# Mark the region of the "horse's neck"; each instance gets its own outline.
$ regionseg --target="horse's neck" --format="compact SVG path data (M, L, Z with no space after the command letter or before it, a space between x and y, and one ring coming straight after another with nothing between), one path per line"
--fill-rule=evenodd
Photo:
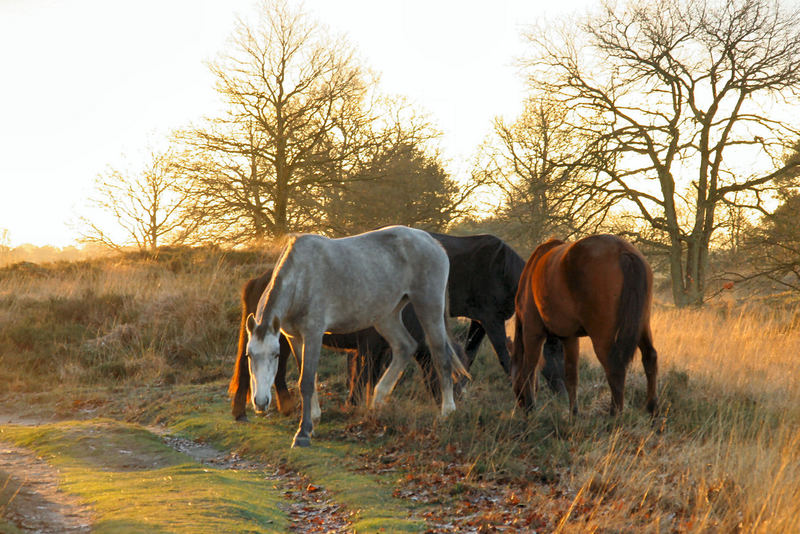
M276 273L262 297L264 303L262 313L262 321L272 321L274 317L278 317L279 321L283 322L286 317L289 313L293 302L295 290L297 285L294 279L296 273L289 270L282 269Z
M286 314L288 308L288 304L283 285L279 283L272 283L268 287L263 296L262 321L267 321L271 322L276 315L281 321Z

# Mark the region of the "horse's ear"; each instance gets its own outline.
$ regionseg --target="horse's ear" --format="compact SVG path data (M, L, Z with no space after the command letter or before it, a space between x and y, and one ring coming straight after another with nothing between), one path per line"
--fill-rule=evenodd
M280 321L278 317L274 315L273 319L272 328L273 326L273 331L277 333L279 331L280 327Z
M256 321L253 313L251 313L247 316L246 323L246 329L249 337L250 336L251 336L254 329L255 329L256 325Z

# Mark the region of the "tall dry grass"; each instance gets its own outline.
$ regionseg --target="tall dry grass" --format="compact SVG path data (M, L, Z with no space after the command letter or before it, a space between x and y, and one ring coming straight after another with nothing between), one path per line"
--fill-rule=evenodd
M320 375L333 397L322 397L334 423L348 424L359 417L376 420L392 439L430 457L430 440L415 444L408 436L433 434L444 450L459 449L469 463L468 480L529 480L552 489L562 504L537 496L559 531L652 532L800 532L800 305L776 300L741 304L726 303L685 310L656 306L652 326L659 355L661 415L653 422L644 411L645 383L641 365L636 359L628 373L625 412L613 420L606 415L610 396L605 379L586 340L582 340L578 417L570 418L565 401L541 392L535 411L526 417L516 409L509 383L490 349L484 346L473 369L474 380L454 416L439 422L436 408L417 378L404 379L389 406L377 414L334 412L344 390L344 356L324 355ZM44 267L32 272L0 271L0 391L35 390L46 376L68 384L165 384L226 380L234 358L241 283L261 272L268 259L233 260L221 253L156 261L111 260Z
M458 447L473 464L468 475L474 480L528 479L550 486L553 494L566 498L568 504L560 506L534 492L531 502L554 517L557 532L800 532L800 347L799 308L756 305L711 305L701 309L655 308L652 325L659 355L661 415L653 421L644 411L645 378L637 357L628 372L625 411L614 420L607 415L610 396L604 374L596 361L587 338L582 340L578 417L571 418L565 401L540 391L536 409L526 417L515 409L507 378L500 371L493 353L483 349L473 371L475 381L456 412L445 424L437 420L435 407L417 381L395 393L393 403L377 416L380 425L396 432L397 440L434 430L443 446ZM418 443L419 453L431 456L424 439Z
M28 390L37 388L39 380L55 379L62 384L120 383L131 381L147 383L201 382L225 377L235 348L235 331L239 316L239 289L244 281L263 270L268 258L258 255L239 257L217 253L188 252L156 261L125 257L68 264L55 264L17 270L11 268L0 271L0 390Z
M572 520L575 507L561 518L558 530L567 532L589 530L628 530L704 532L800 532L800 373L800 329L796 329L797 309L771 309L760 306L722 306L680 310L663 307L654 310L653 325L661 373L662 416L652 426L638 410L644 384L640 364L629 370L628 392L634 388L633 402L629 402L624 416L610 428L598 427L598 421L577 420L572 426L573 441L584 446L561 481L574 492L574 502L590 509ZM588 386L595 390L604 388L598 372Z

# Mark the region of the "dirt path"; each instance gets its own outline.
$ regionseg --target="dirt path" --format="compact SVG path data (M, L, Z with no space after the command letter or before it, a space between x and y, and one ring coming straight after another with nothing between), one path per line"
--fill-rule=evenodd
M91 532L92 510L58 488L58 471L46 462L27 450L0 442L0 502L11 500L5 507L0 506L0 514L25 532L65 534ZM280 490L286 499L282 508L288 515L293 533L330 533L347 532L350 524L348 513L333 501L329 493L323 488L313 485L305 477L293 471L245 459L234 452L221 451L209 445L170 435L167 428L150 426L145 429L161 438L165 445L190 457L197 462L215 469L256 471L264 474L265 478ZM0 414L0 425L9 424L27 426L39 426L53 421Z
M282 508L288 514L291 524L291 531L299 533L341 533L348 532L350 523L347 513L331 499L330 494L323 488L313 485L304 477L296 472L244 459L234 452L222 452L208 445L183 438L167 435L166 429L158 427L147 427L150 431L160 435L165 444L178 451L188 455L198 462L219 469L249 470L264 472L267 480L271 481L280 488L287 501Z
M29 451L0 442L0 483L3 487L1 501L11 500L0 511L4 517L26 532L47 533L87 533L91 531L92 512L90 508L82 504L75 498L59 490L57 470Z

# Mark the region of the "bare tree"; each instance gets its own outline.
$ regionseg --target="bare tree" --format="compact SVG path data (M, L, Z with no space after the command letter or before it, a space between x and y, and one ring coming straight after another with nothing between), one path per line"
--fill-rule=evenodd
M733 272L725 272L721 276L730 281L741 282L766 279L776 288L800 291L800 225L797 218L800 213L800 182L796 179L800 173L800 167L796 167L794 172L788 172L780 180L779 205L775 210L762 216L755 224L749 224L742 231L742 256L747 257L747 269L740 268ZM800 161L800 143L796 143L785 159L785 165Z
M94 243L117 249L132 246L156 254L159 246L182 244L191 238L201 221L187 213L188 193L182 185L182 178L170 152L154 152L145 168L134 172L124 172L112 168L97 177L96 191L91 203L106 215L92 219L82 218L81 223L83 227L81 240L86 243Z
M600 195L592 186L596 179L595 166L580 160L581 147L589 142L580 131L568 122L565 107L544 98L534 98L527 101L523 113L514 123L508 124L500 118L495 121L493 136L481 147L473 175L476 181L489 183L499 190L503 200L499 216L507 221L505 232L510 239L532 249L547 238L554 236L567 239L596 231L604 221L611 203L607 195Z
M800 209L800 194L795 192L787 195L782 204L772 213L763 217L758 225L751 228L746 241L746 251L751 269L745 276L740 273L729 278L736 281L758 278L765 278L778 288L800 291L800 227L797 220Z
M379 120L374 79L358 64L352 49L344 40L331 37L325 29L301 11L295 10L282 1L263 3L261 20L251 25L240 23L234 35L232 51L211 65L219 92L227 102L227 114L210 120L207 126L183 133L179 136L196 154L184 167L194 176L194 194L203 210L234 241L278 236L290 231L319 229L326 189L351 177L385 145L398 133L390 112L384 121ZM402 136L414 137L415 129L401 129Z
M596 141L586 148L606 179L597 188L612 195L622 194L634 212L663 237L650 243L663 249L669 260L673 298L677 306L703 303L710 244L719 224L720 209L727 205L745 206L749 210L767 211L764 202L773 194L777 179L798 164L779 162L783 148L798 136L797 125L787 111L789 102L796 102L800 70L800 9L789 11L773 0L737 0L708 2L700 0L655 0L625 4L620 8L607 4L595 15L556 33L545 30L528 34L536 52L529 62L531 85L563 103L575 128L584 130Z

